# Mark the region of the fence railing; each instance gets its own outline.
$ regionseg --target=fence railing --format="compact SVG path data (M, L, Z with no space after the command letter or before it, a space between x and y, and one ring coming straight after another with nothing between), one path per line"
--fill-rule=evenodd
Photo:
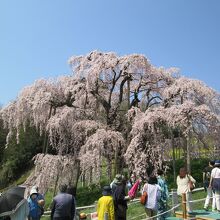
M178 203L178 199L177 190L173 188L169 194L169 195L171 199L171 205L172 207L170 209L163 213L161 213L158 215L148 218L142 218L145 219L152 219L158 217L167 213L171 213L174 214L177 209L177 208L181 206L181 203ZM92 204L94 205L85 206L81 206L76 208L76 209L78 212L83 210L92 208L96 209L96 204ZM132 205L140 202L140 200L141 199L137 198L132 200L128 203L128 206L130 206ZM135 216L129 219L129 220L140 219L140 217L141 217L147 214L144 213L137 216ZM204 189L202 186L201 188L197 188L192 191L194 192L203 191ZM51 213L51 211L45 211L43 216L49 216ZM186 202L182 201L182 205L183 204ZM94 213L88 213L88 215L92 214ZM201 199L202 202L202 200L204 200L205 199ZM199 200L195 200L197 201L201 201Z

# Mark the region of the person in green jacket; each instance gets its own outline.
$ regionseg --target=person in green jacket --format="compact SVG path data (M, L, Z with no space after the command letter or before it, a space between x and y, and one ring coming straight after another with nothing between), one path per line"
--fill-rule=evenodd
M114 205L112 194L112 191L110 186L104 186L103 189L103 196L98 200L97 207L98 220L115 220Z

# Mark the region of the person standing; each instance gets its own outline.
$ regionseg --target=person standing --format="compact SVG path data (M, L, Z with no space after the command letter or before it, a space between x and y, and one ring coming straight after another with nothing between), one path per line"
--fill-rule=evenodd
M75 201L73 198L73 196L67 193L66 194L67 186L65 185L61 185L60 188L60 193L53 198L53 201L51 205L51 219L54 220L70 220L74 219L75 213Z
M211 172L211 177L209 187L209 188L213 187L212 188L215 194L215 199L217 211L220 212L220 160L216 160L214 166L214 167Z
M209 161L209 165L203 170L203 182L204 188L207 193L206 199L204 204L204 208L207 212L208 211L208 207L211 199L213 196L212 203L212 211L216 210L215 209L215 195L211 187L209 187L209 185L211 177L211 172L215 163L215 161Z
M66 192L71 195L72 195L74 200L75 208L74 212L75 212L74 220L79 219L79 214L77 210L76 209L76 187L72 186L70 186L68 187Z
M98 219L99 220L114 220L115 218L113 197L112 196L112 191L110 186L104 186L103 189L102 195L103 195L98 201L97 207Z
M177 177L177 194L181 196L184 192L186 195L187 210L188 212L192 212L192 203L190 202L192 199L192 193L190 187L190 182L194 184L196 183L196 181L191 175L187 174L186 168L182 167L181 169L180 167L179 175Z
M126 186L126 182L127 182L125 178L122 178L121 182L118 181L114 192L113 193L114 206L115 212L115 219L118 220L126 220L127 205L127 201L131 199L133 199L128 196L126 196L125 190Z
M167 204L169 196L168 187L164 177L164 172L162 170L158 170L157 173L157 178L158 184L160 187L160 192L161 194L158 205L158 214L160 214L166 211L167 209ZM164 214L160 216L159 217L160 220L164 220L166 218L166 214Z
M112 188L112 192L113 194L116 188L121 182L124 177L124 176L120 174L116 174L115 178L114 179L110 184L111 190Z
M159 206L158 207L161 195L160 190L161 190L159 184L158 186L158 181L156 176L150 176L148 183L145 184L143 188L142 195L146 190L147 194L147 200L145 204L145 209L147 217L152 217L156 215L157 215L158 210ZM156 218L151 218L154 219L158 219Z
M44 212L44 208L45 202L44 196L39 192L39 187L35 185L35 186L32 187L31 190L36 190L37 192L37 200L39 208L39 215L42 216Z
M41 216L41 213L40 208L38 204L38 198L37 200L38 193L36 189L34 188L35 189L31 189L29 199L28 197L29 212L28 219L31 220L39 220Z

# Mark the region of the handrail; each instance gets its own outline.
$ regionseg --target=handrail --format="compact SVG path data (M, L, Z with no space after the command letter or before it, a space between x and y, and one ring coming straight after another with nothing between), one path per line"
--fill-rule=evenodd
M78 207L76 207L76 210L81 210L89 208L94 208L97 206L95 204L91 205ZM127 205L129 206L137 203L141 200L138 198L131 200L129 204ZM173 207L169 210L164 213L162 213L156 216L157 217L161 215L171 211L177 208L177 206L178 208L180 204L177 204L177 205ZM202 187L198 188L197 188L192 191L195 192L204 190L204 188ZM51 211L45 211L43 216L48 215L50 215ZM192 202L201 201L205 199L201 199L199 200L189 201ZM170 191L169 196L173 195L172 194ZM139 215L139 217L144 215L145 213L141 215ZM154 218L152 217L148 218L146 219L149 219ZM135 218L131 218L134 219L138 217L133 217Z

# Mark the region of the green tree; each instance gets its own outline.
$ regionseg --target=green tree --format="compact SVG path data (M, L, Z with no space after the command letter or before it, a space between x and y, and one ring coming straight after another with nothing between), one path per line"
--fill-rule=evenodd
M8 148L2 147L0 148L2 151L2 159L0 165L0 188L3 188L20 176L28 169L32 166L32 159L34 155L41 152L42 148L42 139L37 132L35 128L31 127L28 127L25 132L24 132L23 128L20 128L19 143L17 143L16 136L14 135L11 139L7 147ZM5 143L4 135L1 140L3 144L6 144ZM6 145L0 145L0 146L4 146Z

